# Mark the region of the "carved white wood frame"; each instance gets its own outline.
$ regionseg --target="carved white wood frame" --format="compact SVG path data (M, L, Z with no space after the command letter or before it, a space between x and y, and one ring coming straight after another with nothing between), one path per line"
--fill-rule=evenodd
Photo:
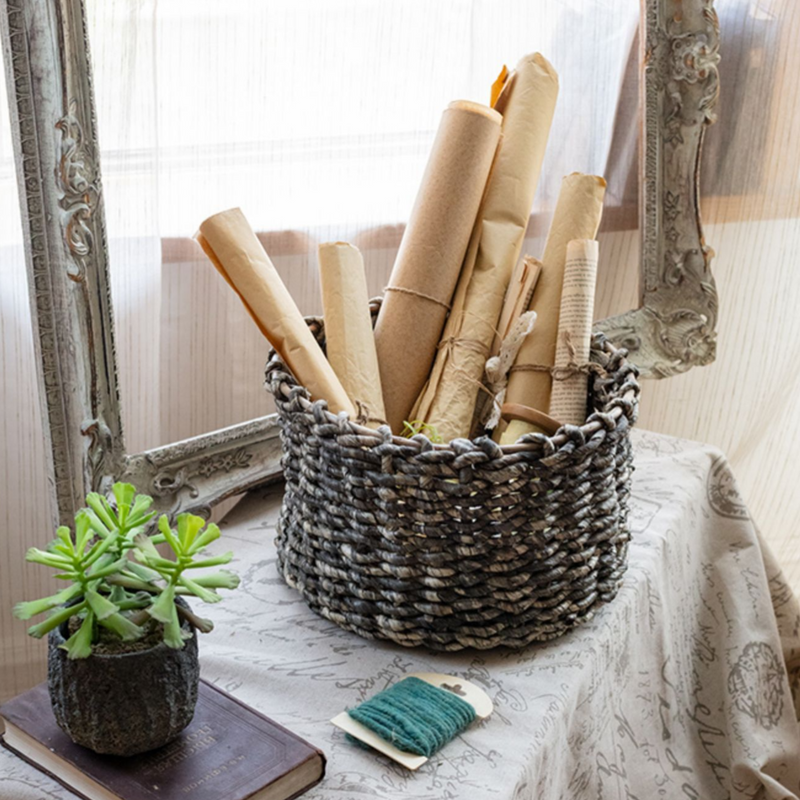
M35 327L42 404L58 521L68 522L90 489L106 491L113 480L124 478L155 497L158 508L174 513L180 510L206 511L217 501L280 476L280 447L274 415L134 455L125 452L120 408L102 193L90 60L83 0L0 0L0 21L16 159L33 321ZM642 259L642 307L599 323L598 327L629 348L646 375L664 377L714 360L716 292L700 225L697 182L703 131L712 118L718 87L718 26L711 0L642 0L642 130L640 159Z

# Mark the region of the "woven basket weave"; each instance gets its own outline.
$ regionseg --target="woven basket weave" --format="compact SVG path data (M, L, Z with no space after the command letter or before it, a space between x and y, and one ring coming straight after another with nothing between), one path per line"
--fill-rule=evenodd
M324 400L313 402L273 351L266 367L267 385L276 400L281 428L285 490L277 540L280 571L288 585L297 589L314 612L364 637L388 639L408 647L421 645L440 650L524 645L557 637L591 618L598 607L615 597L626 569L629 534L627 519L632 463L629 433L636 416L638 391L635 368L599 334L594 337L591 360L604 368L606 375L590 378L592 413L583 426L563 426L553 438L534 433L514 445L499 446L487 437L436 445L420 434L409 440L392 435L386 426L375 431L330 413ZM324 348L324 329L321 319L309 318L309 327ZM381 301L370 303L374 319Z

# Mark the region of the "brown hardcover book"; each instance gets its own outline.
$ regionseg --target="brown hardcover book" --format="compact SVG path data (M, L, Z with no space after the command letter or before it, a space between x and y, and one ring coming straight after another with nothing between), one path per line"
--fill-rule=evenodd
M158 750L127 758L99 755L72 742L58 727L52 712L46 683L41 684L0 707L5 729L1 744L86 800L234 800L287 800L298 796L322 779L325 767L325 755L302 739L205 681L201 681L194 719L176 741Z

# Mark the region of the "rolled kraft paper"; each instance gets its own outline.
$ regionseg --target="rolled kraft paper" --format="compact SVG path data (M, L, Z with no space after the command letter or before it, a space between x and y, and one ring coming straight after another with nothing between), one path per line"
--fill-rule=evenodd
M536 331L524 343L515 362L515 367L527 365L550 367L554 365L562 286L568 242L574 239L594 239L599 226L606 183L603 177L573 173L563 179L541 262L542 270L529 309L537 312ZM530 407L549 414L552 378L548 372L519 370L511 373L505 402ZM521 435L536 431L535 426L519 420L512 420L500 437L500 444L514 443Z
M387 419L394 432L399 432L428 377L482 198L500 136L501 115L489 107L466 101L457 101L449 105L443 115L416 200L400 246L376 325L375 336Z
M587 407L588 375L584 373L568 374L570 366L587 364L590 353L595 289L598 259L598 243L594 240L573 240L568 243L561 300L555 363L555 367L564 369L563 377L556 374L552 385L549 415L564 424L581 425L586 421Z
M363 259L359 250L350 243L337 242L321 244L318 251L325 326L327 358L348 396L354 404L359 417L369 427L378 428L385 418L378 363L368 302L368 292Z
M512 276L504 301L491 348L490 359L500 356L507 339L522 316L526 313L541 271L541 263L527 254L518 263ZM492 410L487 410L489 403L496 410L497 396L491 397L482 392L483 397L479 396L471 433L476 436L483 424L493 420L495 415ZM490 384L489 389L497 388L497 376ZM503 387L507 386L508 372L503 375ZM507 423L501 418L498 424L505 428ZM495 427L495 436L499 440L501 432ZM516 358L517 348L512 358Z
M201 224L197 239L216 268L239 296L261 331L280 355L300 383L307 388L313 400L324 399L332 412L346 411L354 420L356 416L354 407L269 258L240 209L236 208L212 216Z
M500 351L503 341L521 315L526 312L531 302L536 284L541 273L542 266L540 261L530 256L526 255L518 264L512 277L507 294L504 300L493 343L491 355L495 357Z
M549 62L537 53L523 58L506 82L494 108L503 114L502 136L467 252L448 319L429 379L411 413L412 418L423 420L435 428L445 442L457 437L469 437L486 360L489 355L509 282L520 254L541 169L558 93L558 77Z

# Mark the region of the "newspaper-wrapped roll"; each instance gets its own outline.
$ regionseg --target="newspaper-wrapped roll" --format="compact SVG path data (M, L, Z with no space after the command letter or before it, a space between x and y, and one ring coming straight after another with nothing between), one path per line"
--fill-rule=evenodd
M537 312L536 332L527 339L520 350L509 380L505 402L529 407L541 412L549 413L552 380L549 373L536 368L554 366L559 313L567 245L572 239L594 239L599 226L606 183L602 177L575 173L564 177L541 261L543 265L530 308ZM533 425L519 420L512 420L499 438L502 444L512 443L525 434L537 430ZM535 368L526 372L526 366Z
M429 374L484 191L500 135L501 115L494 110L476 103L457 101L449 105L442 118L417 198L399 249L376 326L375 335L387 419L394 432L399 433Z
M197 239L216 268L238 295L263 334L277 351L300 383L307 388L313 399L325 399L332 412L346 411L352 418L356 417L354 407L336 375L310 331L295 303L240 209L236 208L212 216L202 223Z
M369 427L376 428L383 423L385 416L377 357L368 303L368 293L363 259L359 250L349 243L337 242L318 245L319 264L325 327L327 357L350 399L354 404L360 420Z
M469 436L481 381L512 272L519 257L544 156L558 91L558 76L548 61L537 53L523 58L506 82L494 108L503 114L502 137L463 266L449 316L430 376L411 414L435 428L444 441Z
M587 409L588 375L581 372L570 372L575 366L587 363L590 352L595 290L598 258L598 243L594 240L573 240L568 243L561 300L555 363L555 368L563 370L564 376L556 375L552 385L549 414L563 424L581 425L586 421Z

